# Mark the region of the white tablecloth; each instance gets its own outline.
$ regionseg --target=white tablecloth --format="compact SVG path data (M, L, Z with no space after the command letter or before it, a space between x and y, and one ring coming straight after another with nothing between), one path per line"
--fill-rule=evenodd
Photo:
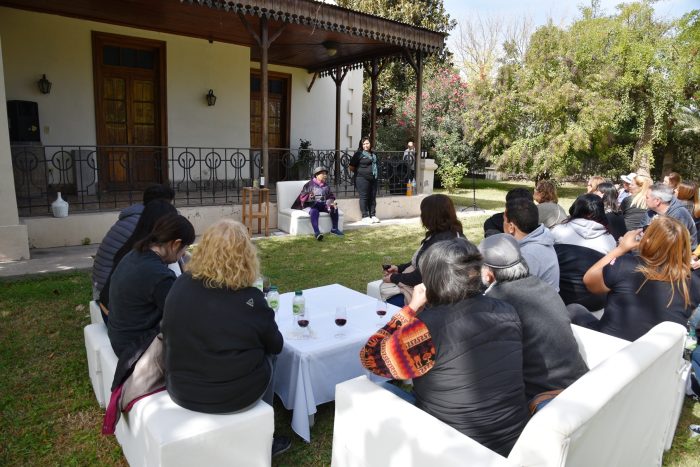
M293 293L282 294L276 320L285 340L282 353L277 357L274 380L274 389L287 409L293 409L292 429L306 441L310 441L310 425L318 405L335 400L335 384L366 374L359 361L359 351L369 338L378 328L379 318L376 314L376 299L337 284L304 290L304 294L312 338L303 340L298 338L302 331L292 317L292 305ZM337 305L345 305L347 309L347 323L342 329L334 324L335 310ZM391 314L399 310L396 306L388 305L388 314L381 319L382 325L387 323ZM341 332L345 334L341 339L334 336Z

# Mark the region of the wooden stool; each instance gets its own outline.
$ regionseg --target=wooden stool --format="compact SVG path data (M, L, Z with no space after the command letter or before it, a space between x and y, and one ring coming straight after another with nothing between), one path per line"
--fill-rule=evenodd
M242 218L243 224L247 227L250 234L252 235L253 224L253 220L257 218L257 233L262 233L261 222L264 218L265 228L265 236L269 236L269 188L244 187L242 190ZM257 191L257 210L253 211L254 195Z

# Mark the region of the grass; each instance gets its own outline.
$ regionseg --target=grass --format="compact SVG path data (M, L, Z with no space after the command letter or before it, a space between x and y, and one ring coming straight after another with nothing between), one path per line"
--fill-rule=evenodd
M103 411L97 405L88 379L82 328L89 323L87 304L90 298L90 280L87 272L58 274L0 282L0 426L0 465L14 466L35 465L127 465L115 437L104 437L100 433ZM364 293L367 282L379 277L382 256L391 255L395 261L408 261L422 239L423 231L417 223L413 225L389 226L347 232L346 238L327 237L321 244L306 237L284 237L265 239L257 242L264 271L283 292L323 285L336 282ZM291 414L276 399L275 408L276 432L293 436L292 450L272 460L274 465L330 465L334 404L330 403L319 406L309 445L291 432ZM687 424L700 422L700 405L687 399L672 450L664 457L664 466L695 466L700 455L700 441L688 437ZM501 210L505 192L517 184L479 181L477 203L481 208ZM484 215L463 218L466 236L474 242L481 241ZM583 190L579 187L566 187L563 191L563 206ZM471 201L461 189L455 196L457 204L469 206Z

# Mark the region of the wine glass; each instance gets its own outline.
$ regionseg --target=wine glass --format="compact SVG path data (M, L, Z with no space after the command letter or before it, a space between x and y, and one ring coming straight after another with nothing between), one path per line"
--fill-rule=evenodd
M392 263L392 257L390 256L384 256L382 260L382 267L384 271L386 271L391 267Z
M309 317L308 305L307 307L302 308L300 312L295 315L297 322L298 326L305 330L302 335L302 339L310 339L310 333L308 327L310 322Z
M346 335L342 332L342 328L347 322L347 312L345 306L337 306L335 312L335 324L340 328L338 333L334 335L337 338L341 338Z
M379 318L379 322L376 324L380 327L384 327L384 324L382 320L385 315L386 315L387 311L387 302L383 300L379 299L376 302L376 314L377 314Z

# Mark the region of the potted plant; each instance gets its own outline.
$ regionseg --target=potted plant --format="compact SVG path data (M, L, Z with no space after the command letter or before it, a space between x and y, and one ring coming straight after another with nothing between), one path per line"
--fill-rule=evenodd
M298 157L294 165L299 180L311 178L311 171L313 170L314 156L311 146L310 140L300 139L298 154Z

